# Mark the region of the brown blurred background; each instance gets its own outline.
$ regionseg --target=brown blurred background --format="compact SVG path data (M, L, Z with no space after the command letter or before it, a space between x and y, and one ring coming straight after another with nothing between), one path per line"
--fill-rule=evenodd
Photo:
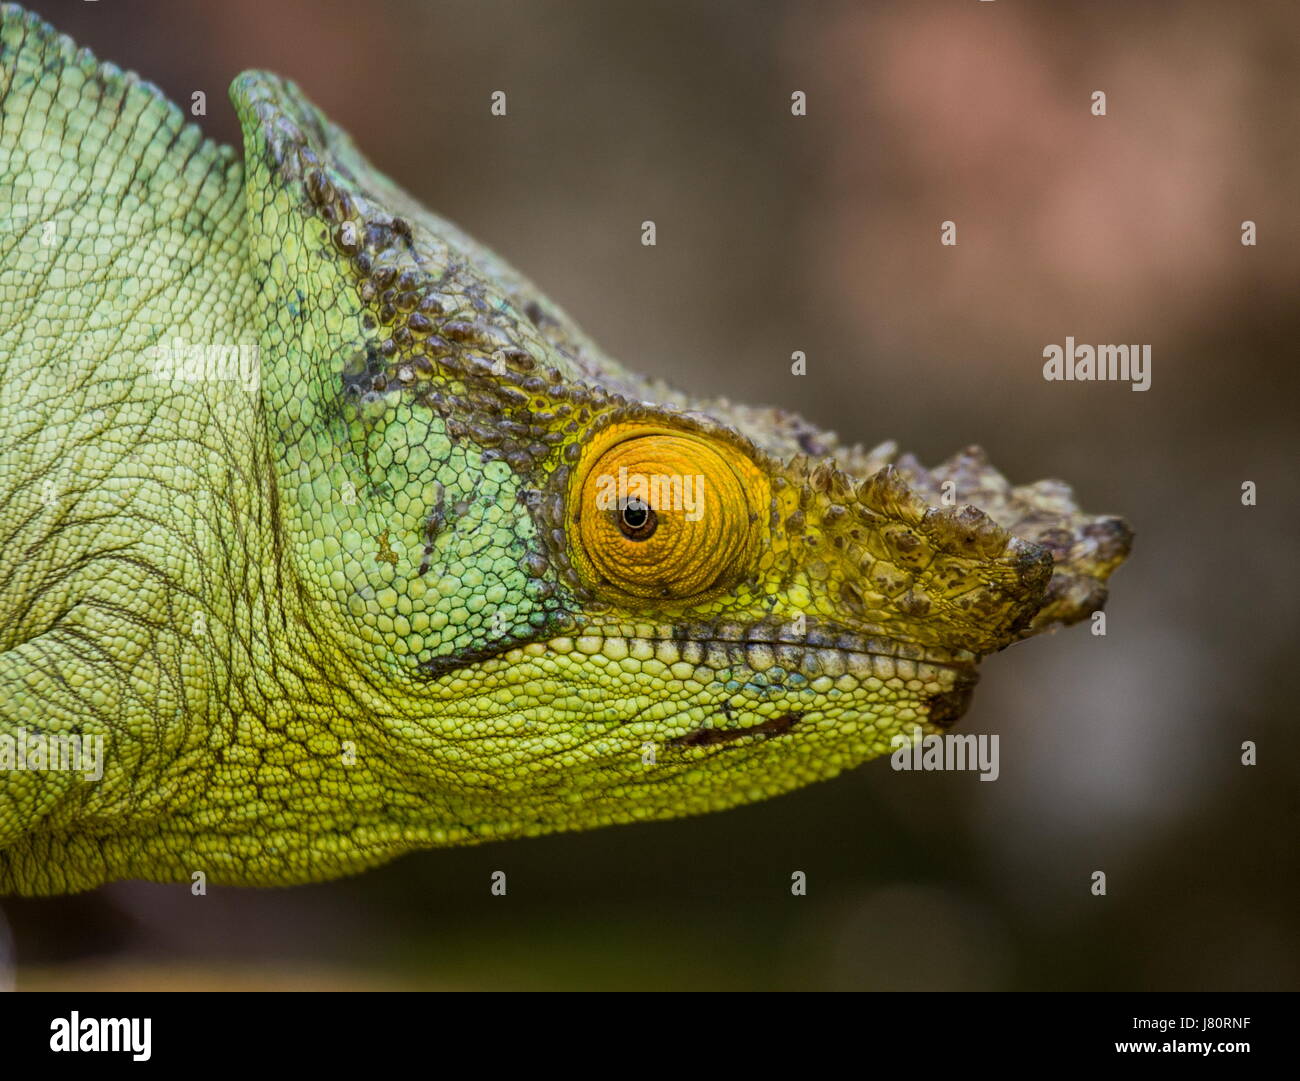
M239 142L225 87L240 69L263 66L293 77L384 171L530 274L615 356L697 392L785 405L869 445L891 436L930 464L976 441L1016 483L1054 475L1072 482L1087 510L1124 513L1138 532L1134 558L1116 576L1104 639L1080 627L991 658L961 731L1001 735L1001 776L893 773L886 761L775 801L707 818L417 855L351 881L282 891L222 890L194 900L186 888L123 883L73 899L4 903L17 945L19 987L1300 988L1296 669L1300 315L1300 12L1293 3L810 3L392 2L34 3L30 5L99 56L140 72L179 101L206 90L210 135ZM1065 340L1152 344L1153 387L1043 381L1041 350ZM489 897L489 872L507 870L510 896ZM489 93L508 92L508 118L489 116ZM808 897L789 896L790 871L808 872ZM658 247L640 246L642 220L658 223ZM789 115L794 89L808 93L808 117ZM945 218L958 224L956 248L938 244ZM1239 764L1245 739L1258 741L1259 765ZM1259 506L1240 505L1244 480L1258 484ZM1245 219L1258 223L1258 246L1239 243ZM807 376L789 374L794 349L808 354ZM1089 893L1096 869L1108 873L1108 897ZM1107 92L1108 116L1089 113L1096 89Z

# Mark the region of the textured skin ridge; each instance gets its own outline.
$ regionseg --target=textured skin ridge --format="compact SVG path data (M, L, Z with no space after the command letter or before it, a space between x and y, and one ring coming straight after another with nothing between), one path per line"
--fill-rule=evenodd
M983 655L1096 610L1132 536L1120 519L1084 515L1059 481L1014 488L973 448L931 471L886 443L867 452L783 410L692 398L608 359L567 315L495 254L423 207L377 170L290 82L260 71L239 75L230 89L244 132L244 159L205 140L153 87L94 58L16 6L0 14L0 561L0 765L6 737L103 737L103 779L62 771L0 769L0 891L54 894L124 877L274 886L353 873L409 850L716 811L786 792L889 752L894 737L945 728L962 714ZM698 520L676 506L630 507L651 523L589 501L590 482L621 461L666 461L705 482ZM175 343L253 360L250 368L181 370Z

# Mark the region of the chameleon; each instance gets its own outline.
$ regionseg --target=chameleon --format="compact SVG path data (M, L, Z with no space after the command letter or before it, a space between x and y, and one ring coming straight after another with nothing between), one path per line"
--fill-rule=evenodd
M786 410L691 396L613 361L523 275L388 179L292 82L261 70L241 73L230 86L244 153L211 142L154 86L80 49L36 16L5 4L0 23L0 870L0 893L50 896L124 879L263 886L316 882L362 871L409 851L723 811L833 777L914 738L946 731L964 712L984 656L1099 611L1133 534L1121 517L1086 515L1058 480L1013 486L975 446L930 469L889 441L867 450ZM102 747L102 770L19 768L19 753L59 745Z

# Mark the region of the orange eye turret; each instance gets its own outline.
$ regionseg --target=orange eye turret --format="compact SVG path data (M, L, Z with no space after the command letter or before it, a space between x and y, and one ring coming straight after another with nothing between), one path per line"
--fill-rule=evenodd
M632 597L686 600L723 590L751 566L757 551L767 503L768 483L758 465L734 448L699 435L640 429L608 432L589 449L569 494L570 516L577 527L575 561L584 578L597 588L608 587Z

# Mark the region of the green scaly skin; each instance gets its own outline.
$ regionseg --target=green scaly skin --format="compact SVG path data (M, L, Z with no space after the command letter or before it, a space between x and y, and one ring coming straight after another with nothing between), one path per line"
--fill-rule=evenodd
M118 878L270 885L330 879L412 850L713 811L782 793L888 752L895 733L943 729L963 711L979 658L1020 638L1095 612L1131 538L1121 520L1083 516L1059 482L1012 488L973 447L932 472L888 444L867 453L783 411L692 399L619 367L514 270L382 177L291 83L259 71L239 76L230 91L244 130L244 157L206 141L153 87L92 58L32 15L4 6L0 53L0 734L103 736L106 768L99 782L68 771L0 771L0 891L39 894L81 890ZM743 482L704 519L692 548L622 581L603 570L582 516L581 485L602 449L644 432L683 436L690 456L712 447ZM257 346L256 382L180 378L159 359L173 343ZM680 566L731 552L701 589L674 592Z

